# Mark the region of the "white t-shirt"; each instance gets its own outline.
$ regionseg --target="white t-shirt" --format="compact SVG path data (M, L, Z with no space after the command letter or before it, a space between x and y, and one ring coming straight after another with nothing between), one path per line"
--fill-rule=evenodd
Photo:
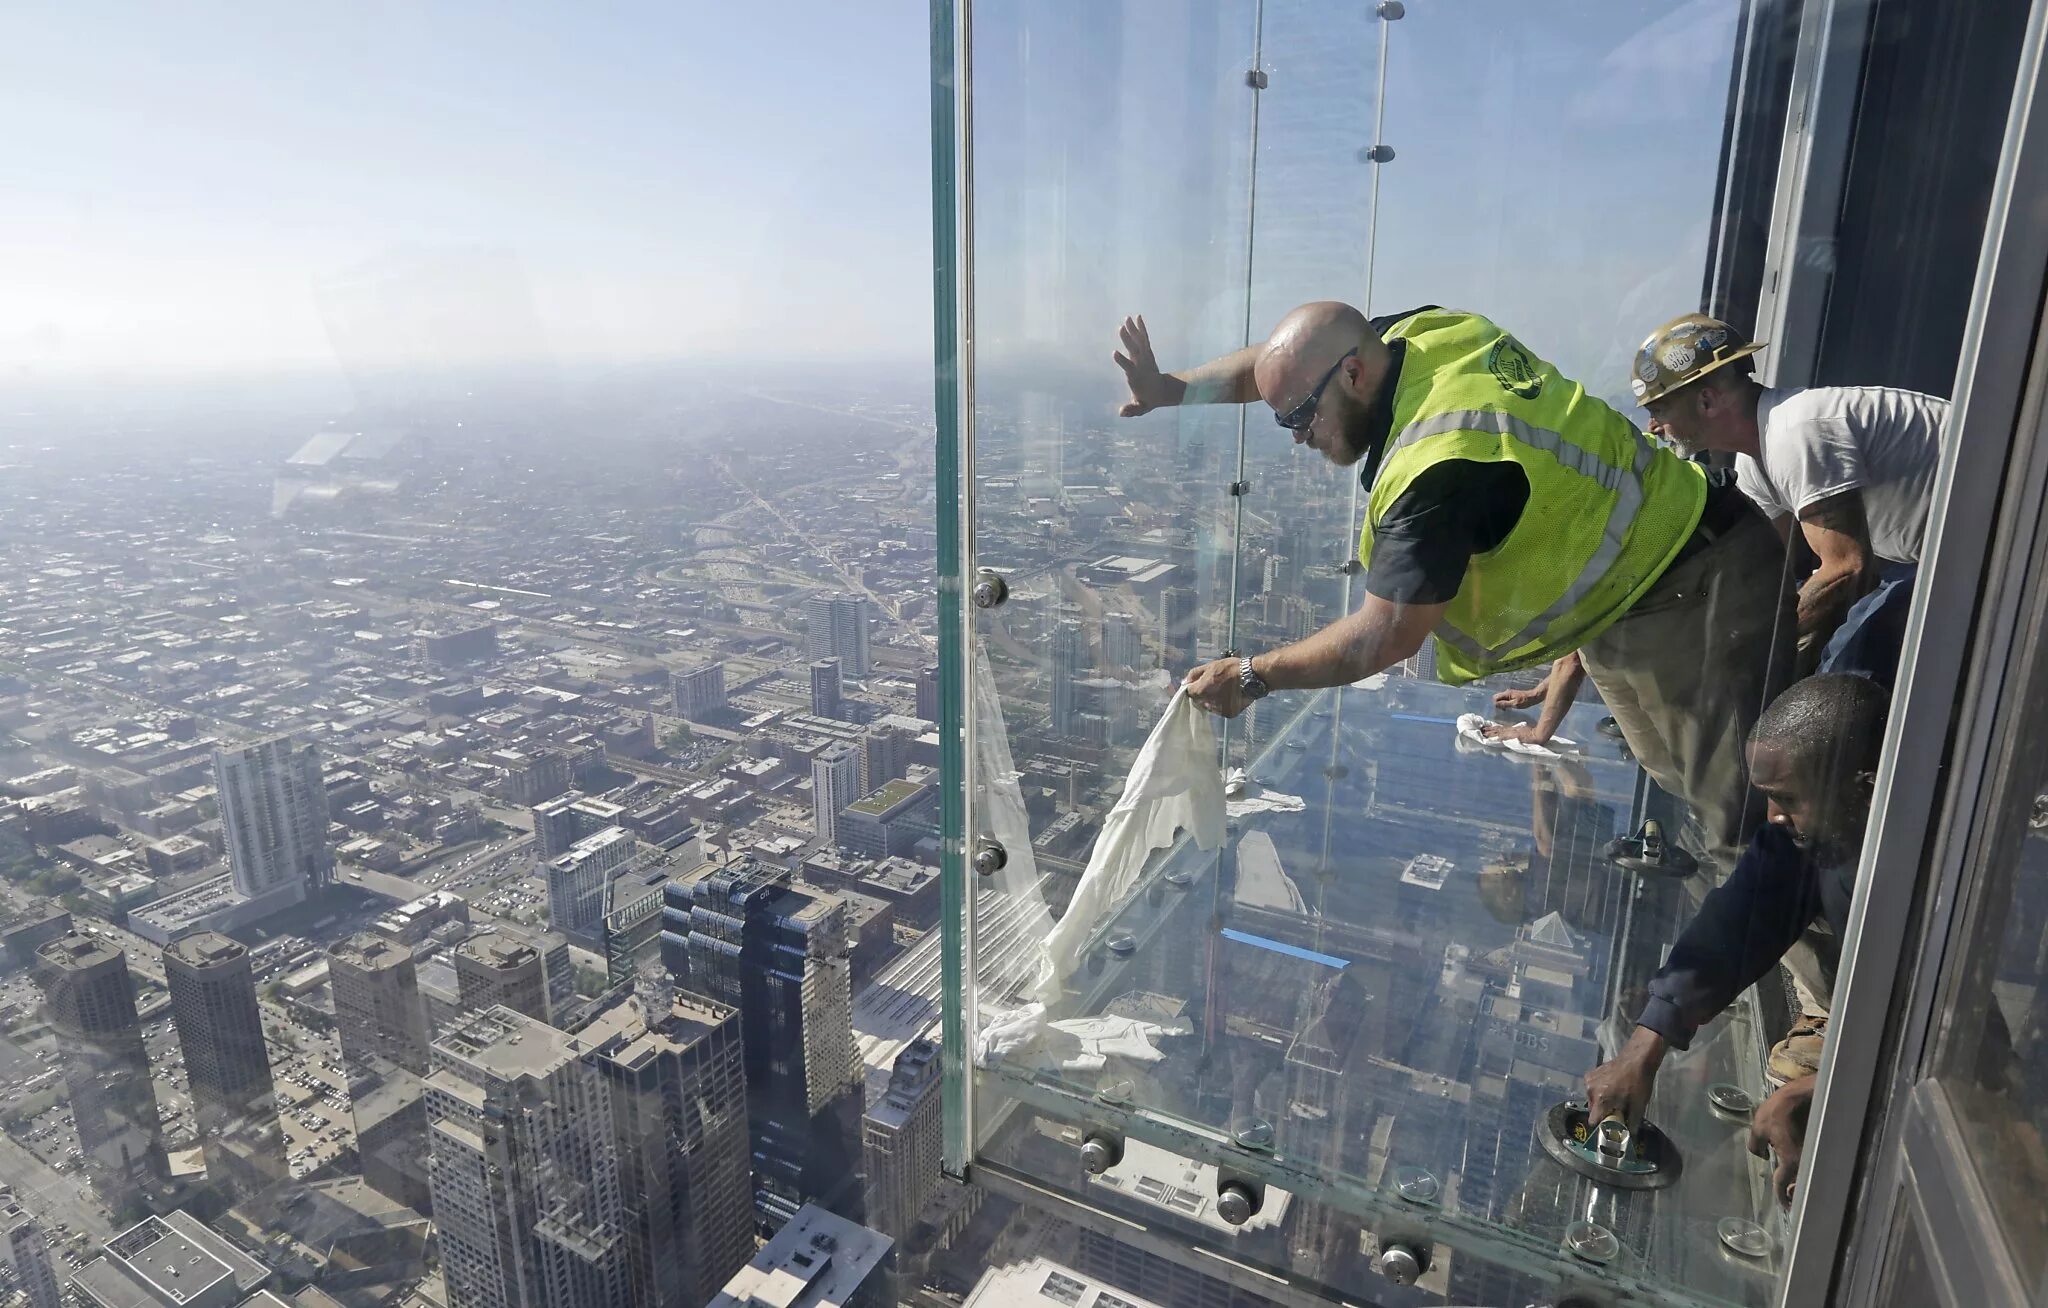
M1852 488L1861 492L1872 552L1883 559L1914 564L1919 560L1930 496L1949 406L1944 399L1911 391L1877 387L1766 388L1760 399L1757 414L1761 460L1737 454L1738 484L1770 517L1796 516L1817 502Z

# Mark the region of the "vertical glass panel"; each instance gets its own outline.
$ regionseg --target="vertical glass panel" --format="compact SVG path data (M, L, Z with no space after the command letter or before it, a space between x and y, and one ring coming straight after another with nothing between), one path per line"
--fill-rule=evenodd
M1935 373L1955 331L1918 331L1905 307L1852 324L1911 350L1915 367L1814 391L1749 336L1759 281L1808 336L1842 338L1823 301L1829 277L1872 288L1871 213L1836 220L1850 177L1910 128L1883 111L1955 47L1997 81L1985 28L1838 6L1832 46L1797 5L1553 12L1538 26L1436 7L1339 14L1251 5L1187 26L1140 7L1077 9L982 4L974 56L980 394L975 563L1003 574L1008 597L975 616L976 828L1008 851L980 885L976 1081L981 1165L1173 1235L1139 1255L1108 1220L1081 1222L1084 1269L1214 1277L1244 1293L1269 1274L1336 1295L1377 1272L1450 1302L1511 1302L1590 1278L1653 1302L1756 1304L1775 1292L1806 1100L1825 1035L1887 701L1947 426L1945 401L1896 384ZM1985 168L1951 198L1927 267L1945 303L1966 276ZM1175 718L1172 685L1229 645L1280 689L1239 705L1235 666L1201 673L1215 717ZM1813 122L1795 167L1777 158L1789 60L1798 97L1849 108ZM2008 963L1986 1004L2022 1042L2023 970ZM1535 557L1573 560L1541 601L1516 607ZM1945 118L1987 158L1982 96ZM1708 294L1731 321L1671 329ZM1388 635L1402 610L1443 605L1402 642ZM1458 537L1448 579L1434 578L1433 532ZM1824 244L1845 223L1860 235L1836 266ZM1658 532L1656 557L1616 562ZM1455 466L1456 494L1421 493ZM1556 521L1542 545L1514 533Z
M1907 1210L1903 1208L1895 1219L1890 1240L1889 1260L1879 1289L1877 1302L1890 1308L1921 1308L1925 1305L1940 1304L1942 1300L1919 1227L1911 1222Z
M1953 953L1958 971L1939 1017L1943 1027L1935 1067L1968 1139L1968 1154L1988 1194L2016 1265L2031 1277L2036 1294L2048 1281L2048 1217L2038 1199L2048 1181L2048 1161L2038 1144L2048 1133L2048 661L2039 657L2044 628L2038 612L2023 643L2027 664L2008 685L2021 716L2012 723L2003 773L1983 795L1980 809L1987 829L1972 922Z
M1650 981L1711 882L1619 872L1609 847L1653 816L1703 854L1684 805L1647 782L1590 686L1537 753L1460 737L1459 719L1542 677L1542 664L1453 687L1432 643L1349 686L1272 694L1238 717L1177 723L1166 705L1174 680L1230 643L1248 654L1288 645L1359 607L1375 577L1350 566L1366 504L1358 473L1276 428L1269 404L1165 407L1136 415L1109 351L1179 370L1260 343L1296 304L1333 298L1360 307L1383 335L1421 305L1461 306L1491 315L1525 352L1640 421L1629 387L1635 344L1700 294L1735 31L1735 14L1701 7L1653 20L1570 13L1532 30L1473 15L1226 7L1195 20L1141 6L977 5L974 50L977 377L975 564L1002 574L1008 597L975 613L975 829L1005 849L977 896L979 1161L1169 1232L1186 1254L1149 1272L1208 1276L1217 1256L1336 1294L1412 1257L1423 1289L1448 1302L1504 1302L1548 1292L1561 1276L1599 1277L1677 1302L1762 1303L1771 1291L1776 1206L1735 1116L1708 1103L1762 1100L1761 1035L1747 998L1728 1004L1665 1073L1655 1117L1684 1185L1652 1190L1584 1168L1592 1146L1542 1139L1587 1072L1625 1043ZM1141 1257L1092 1227L1075 1254L1105 1275ZM1722 1219L1740 1222L1750 1255L1723 1243ZM1507 364L1488 386L1528 384Z

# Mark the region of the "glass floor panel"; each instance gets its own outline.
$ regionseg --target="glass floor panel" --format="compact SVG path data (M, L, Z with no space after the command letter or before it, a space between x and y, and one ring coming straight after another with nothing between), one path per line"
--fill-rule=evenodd
M1606 841L1633 826L1638 772L1596 728L1598 704L1577 707L1562 731L1584 751L1558 763L1470 750L1455 737L1458 714L1488 711L1488 691L1395 676L1316 696L1258 748L1222 850L1205 852L1186 841L1154 856L1137 891L1093 931L1089 950L1049 1017L1108 1019L982 1066L982 1099L1018 1098L1053 1115L984 1113L984 1154L1039 1179L1069 1175L1091 1203L1114 1198L1259 1262L1345 1281L1372 1244L1359 1233L1405 1185L1439 1241L1436 1276L1451 1302L1484 1303L1529 1286L1515 1272L1549 1256L1568 1267L1567 1228L1593 1221L1614 1236L1605 1274L1683 1290L1672 1301L1764 1303L1774 1263L1732 1253L1716 1233L1727 1217L1776 1228L1761 1164L1745 1151L1746 1120L1714 1108L1708 1087L1733 1083L1760 1100L1752 1021L1740 1005L1664 1065L1651 1114L1683 1159L1678 1181L1658 1191L1620 1189L1567 1171L1537 1144L1538 1124L1631 1029L1649 979L1707 883L1634 878L1604 859ZM1270 1207L1239 1228L1215 1215L1215 1163L1308 1182L1277 1202L1314 1211L1290 1218ZM1114 1119L1143 1141L1129 1167L1089 1179L1082 1170L1075 1127ZM1044 882L1056 906L1073 882L1055 871ZM1007 1005L1003 993L983 990L981 1020Z

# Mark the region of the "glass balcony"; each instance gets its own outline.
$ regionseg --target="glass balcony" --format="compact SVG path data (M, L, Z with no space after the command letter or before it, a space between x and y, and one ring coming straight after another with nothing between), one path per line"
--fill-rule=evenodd
M967 782L950 873L958 918L948 939L951 1165L988 1189L1065 1214L1083 1241L1134 1247L1231 1302L1767 1304L1778 1299L1795 1229L1748 1137L1771 1051L1799 1004L1773 977L1745 993L1664 1064L1648 1114L1663 1137L1655 1161L1603 1166L1584 1117L1584 1076L1630 1038L1653 976L1718 879L1694 816L1639 768L1590 686L1537 755L1472 741L1460 718L1533 721L1493 697L1538 682L1542 666L1450 686L1431 647L1350 685L1279 693L1207 726L1228 815L1217 834L1140 811L1142 869L1102 894L1076 891L1176 682L1194 663L1299 641L1365 601L1356 550L1370 483L1276 430L1266 403L1168 407L1133 415L1111 350L1131 351L1135 326L1170 370L1257 345L1294 304L1336 298L1376 317L1434 303L1481 311L1633 422L1646 422L1628 385L1636 344L1661 322L1741 289L1794 333L1808 308L1776 172L1788 99L1811 91L1815 54L1795 54L1800 15L1765 6L1481 16L1422 6L1053 6L937 5L942 480L952 469L958 552L942 559L950 764ZM1651 820L1691 856L1651 871L1612 857ZM1849 40L1885 51L1912 34L1879 24ZM1827 168L1826 148L1794 140L1803 168Z

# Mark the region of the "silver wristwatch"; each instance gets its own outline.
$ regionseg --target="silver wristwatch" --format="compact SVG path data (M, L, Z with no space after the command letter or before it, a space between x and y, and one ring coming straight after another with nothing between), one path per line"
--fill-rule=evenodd
M1250 702L1263 698L1271 691L1266 681L1254 671L1252 658L1246 656L1239 657L1238 685L1242 696Z

